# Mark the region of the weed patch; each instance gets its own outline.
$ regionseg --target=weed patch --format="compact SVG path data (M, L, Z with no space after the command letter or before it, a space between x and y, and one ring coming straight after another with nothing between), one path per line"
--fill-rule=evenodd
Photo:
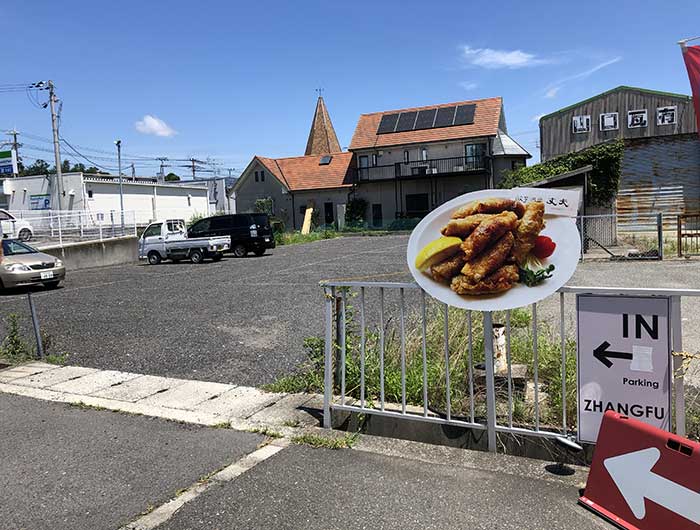
M309 433L292 437L290 442L300 445L307 445L316 448L323 448L335 450L342 449L351 448L355 443L359 437L359 433L351 434L347 434L342 437L327 437Z

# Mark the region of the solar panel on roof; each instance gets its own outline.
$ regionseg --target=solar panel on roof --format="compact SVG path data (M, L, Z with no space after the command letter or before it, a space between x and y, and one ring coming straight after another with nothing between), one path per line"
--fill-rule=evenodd
M397 126L395 132L401 132L413 130L417 114L417 111L411 111L409 112L404 112L400 114Z
M455 110L454 105L449 107L442 107L437 110L437 115L435 120L434 127L444 127L453 125Z
M463 105L457 106L455 116L454 125L462 125L473 124L474 122L475 104L471 104L469 105Z
M377 132L377 134L382 134L394 132L399 116L398 112L394 114L386 114L382 116Z
M433 127L433 125L437 111L437 109L428 109L419 111L418 114L415 125L414 130L423 129L428 129Z

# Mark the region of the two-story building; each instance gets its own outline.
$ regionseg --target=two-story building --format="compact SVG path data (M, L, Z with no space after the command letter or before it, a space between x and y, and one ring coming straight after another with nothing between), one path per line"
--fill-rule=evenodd
M310 206L316 210L318 224L335 224L343 217L346 204L354 198L364 199L368 205L364 217L368 225L375 228L384 227L401 218L420 218L445 201L467 192L497 186L504 171L524 165L531 155L508 135L501 97L379 112L361 115L347 153L342 151L323 100L319 96L304 156L287 158L254 157L233 188L237 212L253 211L262 198L272 205L272 213L294 229L301 227L305 210Z
M369 205L368 220L371 226L378 227L395 218L413 218L422 217L439 205L463 193L497 186L504 171L524 165L530 154L507 135L505 118L501 97L379 112L361 115L349 148L356 158L357 172L355 195L365 199Z

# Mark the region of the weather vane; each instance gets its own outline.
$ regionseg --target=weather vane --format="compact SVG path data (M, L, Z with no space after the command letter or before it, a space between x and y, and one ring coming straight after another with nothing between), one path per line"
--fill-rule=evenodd
M315 89L319 96L320 97L322 97L322 93L324 90L324 89L320 87Z

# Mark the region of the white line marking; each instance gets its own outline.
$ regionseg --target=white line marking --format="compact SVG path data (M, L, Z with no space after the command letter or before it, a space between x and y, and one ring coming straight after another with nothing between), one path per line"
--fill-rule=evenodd
M273 456L288 446L289 442L285 440L277 440L245 456L221 470L204 482L197 482L182 493L149 513L124 526L119 530L150 530L154 529L168 520L182 507L196 498L215 484L228 482L236 478L260 463Z

